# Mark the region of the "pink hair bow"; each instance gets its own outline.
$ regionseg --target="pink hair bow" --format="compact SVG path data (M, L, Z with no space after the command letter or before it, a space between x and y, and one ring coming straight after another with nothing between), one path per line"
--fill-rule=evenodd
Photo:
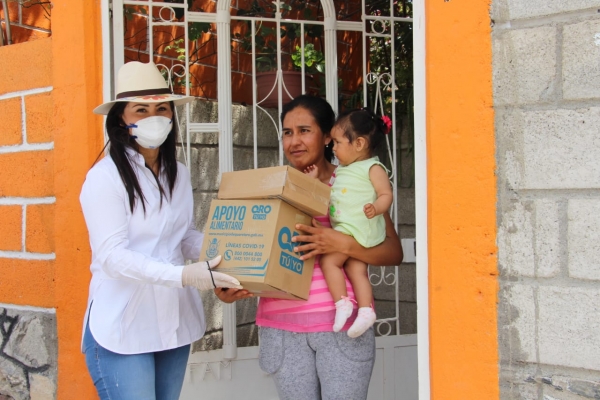
M384 115L381 118L386 128L385 132L383 133L388 134L390 131L392 126L392 122L390 118L389 117Z

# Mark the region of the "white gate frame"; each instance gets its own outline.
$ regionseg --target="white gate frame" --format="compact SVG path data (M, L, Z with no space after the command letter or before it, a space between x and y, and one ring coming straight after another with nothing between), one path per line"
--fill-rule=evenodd
M428 273L429 269L428 254L428 216L427 212L428 200L427 190L428 186L427 159L426 100L426 25L425 0L413 0L413 66L414 98L414 139L415 173L416 253L417 321L419 400L430 400L429 310L429 286Z
M417 295L418 387L419 400L430 400L429 317L428 268L427 161L426 132L426 69L425 0L413 0L414 113L414 126L416 230ZM122 10L113 10L111 0L101 0L103 95L104 101L112 100L114 75L121 65L117 60L123 60L122 54L113 54L112 35L123 35ZM326 72L327 76L337 76L336 37L336 27L343 29L350 28L351 23L336 21L332 0L321 0L324 12ZM219 52L228 56L218 58L219 70L229 70L230 64L229 0L218 0L217 11L215 17L199 18L186 18L191 22L216 22L218 35L226 40L219 40L219 49L222 45L226 51ZM231 118L219 118L218 129L220 133L219 158L220 172L233 171L232 134ZM224 339L223 358L231 360L237 357L234 306L226 306L223 318L231 319L230 329L224 329ZM231 115L231 90L218 90L219 115ZM337 109L337 85L326 85L326 97ZM218 74L219 88L230 87L231 74ZM214 130L214 126L207 127L199 126L204 124L189 124L191 130L200 131ZM110 14L114 12L113 21L119 21L111 28Z

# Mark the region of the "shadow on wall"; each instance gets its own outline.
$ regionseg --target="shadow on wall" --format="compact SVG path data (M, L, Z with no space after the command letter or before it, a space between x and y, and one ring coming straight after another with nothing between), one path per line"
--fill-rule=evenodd
M0 46L22 43L51 36L51 2L44 0L9 0L0 2Z

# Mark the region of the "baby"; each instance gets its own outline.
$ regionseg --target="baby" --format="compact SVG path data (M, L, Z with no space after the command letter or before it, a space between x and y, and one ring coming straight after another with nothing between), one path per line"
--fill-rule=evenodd
M329 218L334 229L351 236L364 247L373 247L383 242L386 236L383 213L389 210L393 200L393 194L386 169L372 153L389 131L391 123L388 117L381 117L366 109L361 109L348 112L340 116L329 134L334 144L333 150L340 164L332 176ZM353 288L359 309L357 318L348 331L348 336L355 338L361 335L375 323L376 316L372 306L373 296L368 274L368 264L341 253L330 253L322 255L320 264L330 292L336 303L336 315L332 331L339 333L354 310L347 293L343 267ZM318 177L318 169L315 165L307 167L304 172L313 177Z

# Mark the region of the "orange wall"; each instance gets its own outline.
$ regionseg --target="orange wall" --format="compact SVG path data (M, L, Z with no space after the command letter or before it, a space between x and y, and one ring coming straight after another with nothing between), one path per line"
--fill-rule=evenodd
M4 77L0 82L0 114L2 118L2 133L0 137L0 198L0 226L2 230L0 237L0 251L3 255L0 259L0 303L46 307L55 307L54 273L55 269L53 233L54 229L53 214L55 210L53 176L54 152L51 148L53 139L51 115L52 111L51 78L51 39L41 39L33 42L0 47L0 68ZM45 134L40 134L43 123ZM35 148L39 144L46 147Z
M496 304L497 298L497 262L495 209L496 194L492 84L491 33L488 0L459 1L455 0L426 1L426 53L428 177L430 340L431 399L449 400L482 399L499 399Z
M58 399L94 399L96 395L80 350L81 328L88 293L90 252L88 238L78 199L81 186L87 172L103 145L102 119L91 113L92 109L102 101L100 1L63 0L52 4L52 37L0 47L0 70L4 71L0 84L0 110L3 126L0 144L0 217L2 232L0 239L0 302L56 309L58 336Z
M94 399L96 395L86 369L83 356L80 351L81 330L90 279L89 266L91 257L87 233L78 198L85 175L103 146L102 119L92 113L92 109L102 102L102 57L100 1L63 0L53 4L52 21L53 96L54 100L53 117L55 122L54 149L54 185L56 196L55 223L56 278L56 301L59 349L58 399Z

